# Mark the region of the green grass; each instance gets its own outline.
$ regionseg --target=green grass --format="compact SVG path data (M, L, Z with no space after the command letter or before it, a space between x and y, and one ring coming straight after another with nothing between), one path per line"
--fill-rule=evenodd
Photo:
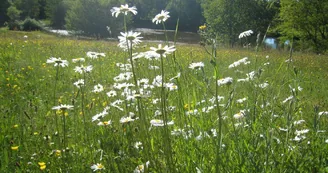
M215 94L214 68L210 61L211 57L199 45L177 45L175 64L171 55L164 59L165 83L180 72L180 78L171 81L178 86L177 90L165 91L166 107L175 106L175 110L166 110L167 120L174 120L174 125L163 127L150 127L150 119L163 119L162 115L154 116L156 111L161 109L160 101L156 104L154 100L163 96L161 88L147 89L151 94L134 101L128 101L121 95L122 91L114 88L114 77L121 73L115 63L128 63L128 54L120 50L115 42L78 40L71 38L62 38L40 32L15 32L0 29L0 38L1 81L0 88L1 107L0 136L0 148L1 172L39 172L41 167L38 163L43 161L46 165L45 172L92 172L90 166L100 162L105 168L102 172L133 172L137 166L150 161L148 172L194 172L198 169L204 172L292 172L323 172L328 171L327 115L318 116L319 111L328 111L328 57L324 55L307 54L296 52L293 56L293 63L286 63L288 52L271 50L256 52L251 50L217 49L217 64L220 78L230 77L234 79L231 85L218 87L218 95L225 97L220 103L220 111L224 118L222 122L222 147L217 146L218 138L212 131L218 132L218 112L215 108L206 113L201 110L214 105L209 101ZM135 63L137 79L148 78L152 82L155 76L161 74L160 70L148 70L149 65L160 66L160 61L149 61L145 59L139 59ZM80 90L72 84L85 76L73 71L78 64L72 63L72 59L81 57L86 58L84 65L90 65L94 67L90 74L86 74L84 90ZM58 80L56 80L56 67L45 62L51 57L60 57L70 62L68 67L58 68ZM98 121L92 122L92 117L102 112L106 106L110 106L109 113L101 121L113 121L110 126L98 126ZM228 69L229 64L247 56L251 64ZM132 111L138 119L129 123L122 124L118 121ZM60 104L74 105L74 109L63 112L57 112L51 109ZM93 60L85 56L88 51L103 52L107 56ZM204 61L204 71L196 71L188 68L190 63ZM256 72L255 79L248 82L237 82L237 79L244 78L251 70ZM309 129L308 133L302 134L305 138L298 141L293 140L296 136L295 131ZM142 43L137 52L148 51L150 46L157 46L152 43ZM110 105L117 99L124 100L121 105L122 111ZM104 91L97 93L91 92L96 84L104 85ZM241 110L247 110L243 118L239 119L232 118ZM109 98L106 93L112 90L117 90L118 96ZM134 147L135 142L142 142L143 149ZM270 85L263 89L257 86L266 82ZM244 103L237 103L236 99L247 98ZM170 135L173 130L180 131L179 135ZM282 103L288 96L293 96L292 100ZM299 120L306 120L301 124L293 124ZM186 113L197 112L194 116ZM286 133L280 128L289 129ZM133 83L133 78L126 82ZM297 88L293 93L291 88ZM303 90L298 90L299 85Z

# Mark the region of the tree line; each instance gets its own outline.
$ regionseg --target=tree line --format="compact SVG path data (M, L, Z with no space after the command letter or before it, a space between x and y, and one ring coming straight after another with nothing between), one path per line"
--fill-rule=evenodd
M303 50L308 49L318 53L322 53L328 50L327 34L328 30L328 0L219 0L0 0L0 25L5 25L12 29L32 29L33 24L42 27L40 21L47 21L47 24L54 28L81 31L85 34L100 37L116 36L122 30L123 24L123 19L111 17L110 8L124 4L129 4L129 6L136 6L138 10L138 14L127 18L128 22L131 27L153 28L159 27L151 22L151 19L162 10L166 10L170 12L171 19L166 22L166 29L175 29L178 23L179 31L189 31L196 32L200 25L206 24L207 30L217 37L222 42L232 47L241 44L241 40L237 36L242 32L248 30L254 31L254 34L249 38L248 42L255 44L267 36L278 38L283 42L289 40L296 47Z

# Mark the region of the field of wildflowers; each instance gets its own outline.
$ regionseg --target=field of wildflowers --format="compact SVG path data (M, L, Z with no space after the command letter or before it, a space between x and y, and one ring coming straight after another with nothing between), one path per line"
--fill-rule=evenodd
M1 164L0 172L136 172L272 172L328 172L328 167L328 116L328 56L296 53L290 57L288 52L220 49L215 40L206 38L203 46L193 45L180 45L165 41L158 45L142 41L142 35L128 30L125 25L125 30L119 38L119 43L100 41L86 41L56 37L39 32L24 32L0 31L1 88L0 155ZM111 10L114 17L137 14L137 9L124 5ZM165 21L169 19L169 12L163 11L152 20L157 24L162 24L165 30ZM202 26L200 34L206 35L206 26Z

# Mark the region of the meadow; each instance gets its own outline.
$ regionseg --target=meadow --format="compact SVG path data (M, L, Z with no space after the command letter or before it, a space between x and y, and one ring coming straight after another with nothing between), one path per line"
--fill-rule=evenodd
M0 95L1 99L0 144L0 172L91 172L95 171L108 172L248 172L328 172L328 103L328 56L295 52L290 60L288 51L243 49L205 48L199 45L178 44L173 48L163 50L168 53L165 58L161 52L160 56L131 53L162 50L154 43L142 42L133 51L123 51L117 46L118 42L83 40L55 36L40 32L20 32L0 30L0 62L1 74Z

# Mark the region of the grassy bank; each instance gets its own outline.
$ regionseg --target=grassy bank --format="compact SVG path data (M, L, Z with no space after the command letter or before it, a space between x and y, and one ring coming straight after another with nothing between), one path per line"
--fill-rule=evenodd
M134 84L134 79L126 68L119 67L117 63L129 64L128 54L117 47L116 42L82 40L59 37L39 32L16 32L0 30L0 46L1 74L0 95L1 99L0 144L2 150L0 154L1 172L36 172L41 170L51 172L92 172L91 166L98 163L104 166L103 172L132 172L143 168L150 172L212 172L216 169L225 172L327 172L328 139L327 134L328 112L328 57L323 55L294 53L292 62L286 62L289 52L218 49L216 66L204 49L197 45L177 45L175 55L169 55L163 59L166 86L163 90L159 81L155 82L156 76L161 75L161 60L141 58L134 61L135 75L139 86L122 86L124 82ZM217 84L214 67L218 66L219 78L231 77L233 81L218 86L217 94L220 96L217 103L215 97ZM51 57L59 57L69 62L67 67L59 67L46 61ZM152 46L158 47L153 43L142 43L135 52L146 52ZM105 57L100 56L93 59L86 56L89 51L105 53ZM76 67L93 66L89 73L77 73ZM192 62L203 62L205 67L197 69L188 68ZM73 109L52 109L60 104L73 105ZM247 56L246 63L240 63L229 69L229 65ZM222 131L219 133L219 116L222 116ZM84 79L84 85L73 85L80 79ZM85 58L85 62L71 62L78 58ZM162 123L163 118L168 122Z

